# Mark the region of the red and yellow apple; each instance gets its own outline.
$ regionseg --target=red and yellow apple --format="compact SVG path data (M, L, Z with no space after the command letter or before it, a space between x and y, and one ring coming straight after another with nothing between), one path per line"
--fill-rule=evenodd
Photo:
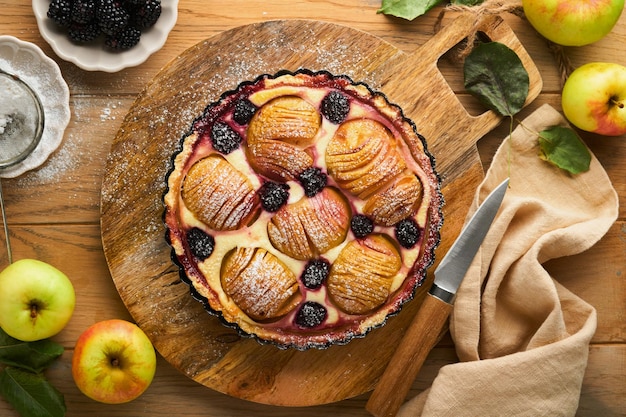
M595 62L586 64L574 70L565 83L562 93L561 101L564 114L571 123L580 129L606 136L618 136L626 133L626 67L615 63Z
M0 326L9 336L22 341L33 341L52 337L61 331L72 317L75 306L75 292L72 283L64 273L51 265L35 259L22 259L11 264L0 273Z
M624 0L523 0L522 4L525 16L533 27L543 36L554 43L566 46L582 46L598 41L610 32L618 20L624 7Z
M76 343L72 361L72 374L75 382L80 391L90 398L97 401L110 404L126 403L138 397L148 388L152 381L156 370L156 354L152 344L144 332L136 325L125 320L112 319L96 323L88 328L81 334Z

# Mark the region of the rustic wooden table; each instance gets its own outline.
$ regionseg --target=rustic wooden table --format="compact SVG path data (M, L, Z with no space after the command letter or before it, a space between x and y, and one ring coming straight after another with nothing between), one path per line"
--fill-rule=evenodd
M276 0L261 2L234 0L224 3L195 0L180 0L178 21L165 46L142 65L115 73L88 72L58 58L39 33L30 2L23 0L0 0L0 35L11 35L36 44L58 63L70 89L72 117L61 146L42 167L14 179L3 179L4 196L15 258L36 258L50 263L62 270L72 279L77 293L77 304L74 316L67 327L53 339L66 347L65 355L46 373L50 380L65 396L68 416L96 415L101 416L237 416L242 415L275 416L317 416L323 414L346 416L367 416L364 406L369 393L335 403L295 408L264 405L230 397L200 385L182 374L160 356L155 380L143 396L128 404L113 406L96 403L81 394L72 381L70 365L74 343L81 332L96 321L113 318L133 319L118 295L104 256L100 232L100 193L105 164L111 143L135 98L149 81L172 59L198 42L237 26L268 20L305 18L326 21L362 30L385 40L409 53L432 36L439 8L410 23L376 13L380 0L323 1L319 0ZM619 194L621 206L619 218L602 240L587 252L571 257L550 261L546 266L554 277L595 307L598 312L598 328L591 345L588 368L583 383L578 416L626 416L626 285L623 280L626 255L626 142L624 137L604 138L584 133L583 138L604 166ZM525 21L507 14L504 19L513 29L541 71L544 85L541 94L519 117L523 117L547 102L560 110L560 75L553 52ZM593 45L565 50L574 66L593 61L610 61L625 65L626 17L625 13L610 36ZM431 354L411 391L413 395L428 387L441 366L457 361L450 338L445 337ZM485 168L507 130L507 126L500 126L479 141L478 148ZM445 76L461 98L465 97L460 73L450 70ZM0 416L18 416L4 400L0 400ZM0 266L5 266L8 260L4 250L0 250Z

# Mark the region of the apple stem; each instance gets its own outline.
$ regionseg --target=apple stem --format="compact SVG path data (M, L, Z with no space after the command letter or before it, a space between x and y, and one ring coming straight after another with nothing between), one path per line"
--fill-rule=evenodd
M616 100L615 98L611 98L611 103L616 106L620 108L624 108L624 103Z
M30 307L30 316L32 319L36 318L38 314L39 308L37 304L33 303Z
M119 359L117 358L112 358L110 362L113 367L119 367Z

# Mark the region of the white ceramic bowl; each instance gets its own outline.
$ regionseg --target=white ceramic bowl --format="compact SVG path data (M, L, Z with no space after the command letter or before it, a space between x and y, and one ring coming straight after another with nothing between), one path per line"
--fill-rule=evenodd
M128 50L117 52L107 50L103 44L91 45L79 45L70 41L66 31L56 25L47 15L50 0L32 0L32 7L37 20L39 30L43 37L51 46L54 51L60 58L73 63L84 70L93 71L116 72L126 68L136 66L146 61L150 55L159 50L164 44L177 19L178 0L162 0L162 12L157 22L150 28L143 31L139 44Z
M38 46L4 34L0 39L0 66L4 71L17 76L34 90L43 106L45 118L44 132L38 145L26 159L15 165L0 171L0 178L14 178L29 170L36 168L45 162L53 151L61 144L65 130L71 118L71 112L69 102L70 93L67 85L56 62L44 54Z

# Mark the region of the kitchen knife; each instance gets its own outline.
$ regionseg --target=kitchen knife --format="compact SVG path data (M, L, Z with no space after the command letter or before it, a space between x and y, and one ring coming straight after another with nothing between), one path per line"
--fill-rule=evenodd
M456 292L487 233L503 200L509 182L507 178L490 193L465 226L436 269L434 282L415 317L408 328L367 403L365 408L375 417L391 417L396 415L428 354L437 342L451 311Z

